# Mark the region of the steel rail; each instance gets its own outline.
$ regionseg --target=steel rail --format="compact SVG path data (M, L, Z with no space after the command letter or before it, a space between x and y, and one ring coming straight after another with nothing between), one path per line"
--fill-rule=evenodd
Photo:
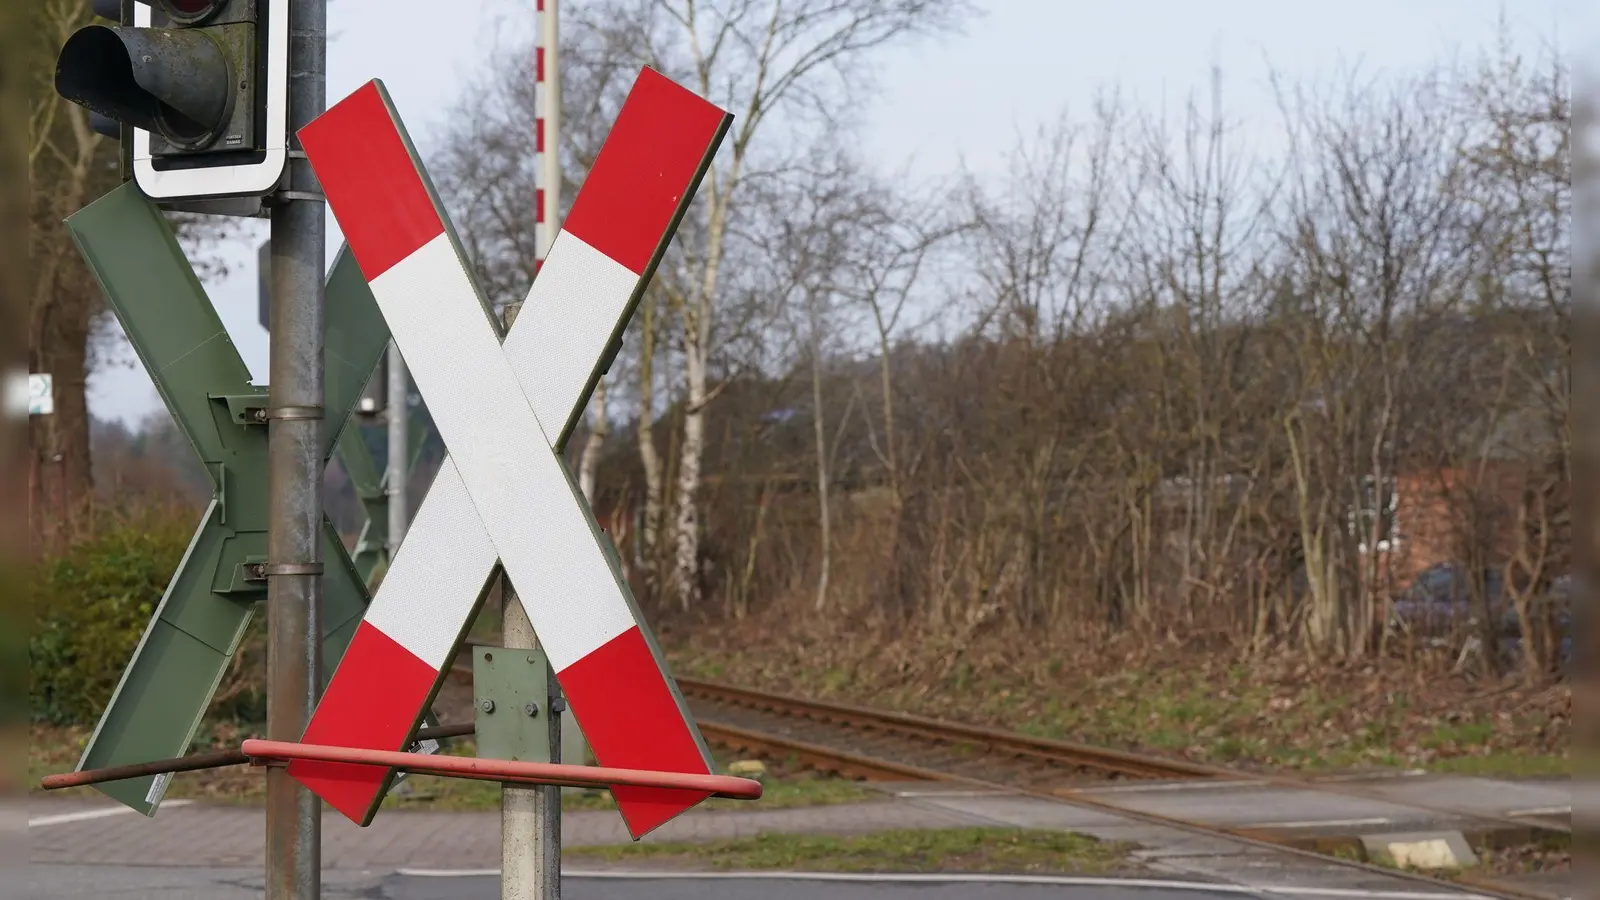
M913 780L959 784L1006 794L1030 796L1115 815L1119 817L1208 837L1221 837L1250 847L1285 853L1309 860L1458 891L1462 900L1478 897L1492 897L1501 900L1562 900L1557 896L1544 892L1474 879L1469 886L1479 894L1464 891L1464 883L1421 873L1328 855L1255 830L1240 830L1128 808L1094 798L1080 791L1049 791L1016 786L958 774L876 759L778 735L774 735L712 721L700 720L698 724L706 738L752 749L766 748L790 753L802 759L818 760L830 771L848 771L850 767L875 769Z
M1094 768L1148 778L1207 778L1236 779L1251 777L1219 768L1155 756L1033 736L986 727L962 724L920 716L832 702L815 701L695 679L677 678L678 686L687 694L802 718L821 719L851 725L872 727L936 741L973 744L1018 756L1027 756L1057 764Z
M824 701L817 701L696 679L678 678L677 683L686 694L791 716L852 724L857 722L940 741L975 743L1052 762L1088 766L1152 777L1170 776L1256 782L1267 785L1370 800L1405 806L1441 816L1517 829L1540 830L1571 834L1571 824L1543 818L1518 818L1487 812L1397 800L1344 783L1331 783L1280 774L1245 772L1215 766L1040 737L914 715Z
M944 780L946 776L929 777L936 770L839 750L821 745L747 729L739 726L701 719L696 723L707 740L721 745L756 753L769 750L779 750L793 755L803 764L817 770L865 780Z

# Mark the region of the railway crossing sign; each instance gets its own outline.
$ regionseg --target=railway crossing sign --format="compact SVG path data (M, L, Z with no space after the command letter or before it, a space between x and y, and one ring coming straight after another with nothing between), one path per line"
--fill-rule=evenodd
M479 607L497 560L513 581L566 696L600 766L710 774L711 758L619 571L614 553L558 455L597 382L620 347L621 334L727 129L731 116L648 68L636 80L505 342L478 290L450 224L380 81L370 82L300 130L302 144L449 452L302 739L304 743L392 750L409 743ZM353 821L369 824L392 769L300 760L288 772ZM702 800L706 794L618 785L613 792L627 826L636 838Z
M213 482L214 495L81 757L78 770L178 756L186 752L256 608L267 595L267 388L250 384L250 374L159 209L132 183L126 183L67 218L68 228L161 396ZM349 250L341 252L329 276L322 458L328 459L388 339L388 329ZM322 544L324 594L322 643L325 674L333 670L366 608L369 595L332 524L324 518ZM158 808L170 776L130 778L97 786L109 796L149 816Z

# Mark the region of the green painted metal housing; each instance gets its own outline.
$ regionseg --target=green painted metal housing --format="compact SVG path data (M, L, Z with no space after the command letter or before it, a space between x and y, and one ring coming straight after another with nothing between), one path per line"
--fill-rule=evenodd
M267 406L266 388L256 385L160 210L129 182L66 219L70 231L161 396L213 481L213 498L79 762L79 770L183 755L189 750L220 681L228 669L258 603L266 599L266 580L255 568L266 561L267 513L267 425L258 412ZM390 337L387 327L352 256L341 251L327 284L324 459L331 455ZM334 527L324 518L323 678L330 678L369 602L367 587ZM98 786L105 794L149 816L154 813L167 787L166 776L124 780Z
M372 588L374 572L387 564L389 543L387 477L377 464L366 442L363 427L353 422L343 433L337 448L338 457L362 506L365 520L352 551L352 560L367 585ZM427 422L414 414L409 420L408 472L415 472L428 432ZM374 377L384 377L381 372Z

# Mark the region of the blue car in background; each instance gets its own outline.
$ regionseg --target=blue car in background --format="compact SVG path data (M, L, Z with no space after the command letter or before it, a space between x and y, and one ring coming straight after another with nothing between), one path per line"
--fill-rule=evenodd
M1393 603L1393 615L1397 626L1438 646L1446 645L1450 637L1477 638L1477 610L1473 603L1470 569L1455 563L1440 563L1425 569ZM1521 626L1514 605L1506 594L1502 569L1492 567L1484 570L1484 592L1502 652L1514 657L1520 652ZM1571 575L1563 575L1552 581L1545 598L1555 605L1554 621L1561 643L1560 657L1563 667L1569 662L1571 649L1571 610L1575 587Z

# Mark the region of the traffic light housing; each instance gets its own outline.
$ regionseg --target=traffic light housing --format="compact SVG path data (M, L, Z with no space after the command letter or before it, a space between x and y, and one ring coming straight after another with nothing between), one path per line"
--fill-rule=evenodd
M88 109L95 129L123 141L125 163L140 188L155 201L260 196L277 188L287 157L287 1L275 0L95 0L94 11L117 25L90 24L74 33L60 49L54 85L61 96Z

